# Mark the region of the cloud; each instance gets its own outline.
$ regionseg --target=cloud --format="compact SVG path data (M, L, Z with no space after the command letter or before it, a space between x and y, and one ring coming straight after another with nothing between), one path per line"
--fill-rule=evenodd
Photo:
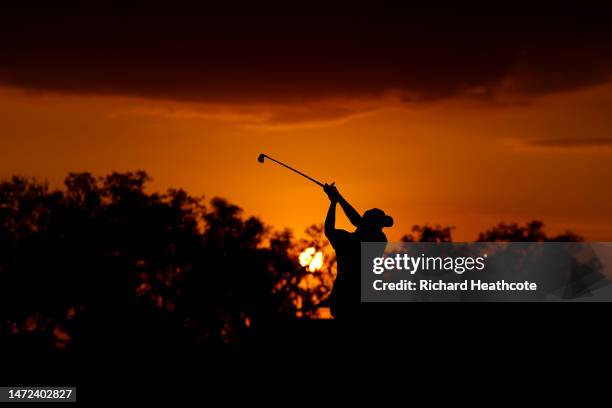
M375 101L391 93L406 103L420 103L458 97L468 97L497 103L505 98L530 98L608 82L612 70L612 32L601 26L549 25L538 22L511 32L508 25L487 20L485 25L469 20L463 27L446 19L426 24L417 24L405 18L323 17L256 17L98 17L10 18L5 15L0 36L0 83L30 90L92 95L121 95L228 106L267 105L291 107L307 105L304 111L288 109L267 120L280 124L304 120L334 120L348 117L356 111L354 105L348 108L323 106L317 113L312 105L330 100Z
M327 100L314 103L308 103L292 105L268 104L245 104L241 105L227 104L197 103L178 103L159 100L154 101L143 99L138 100L137 107L119 107L108 114L108 118L116 118L124 116L154 116L166 118L185 119L197 119L226 121L241 125L251 129L262 130L284 130L292 128L312 128L328 126L343 123L352 118L366 115L377 111L381 106L394 107L398 102L388 98L384 100L371 101L343 100Z
M607 149L612 148L612 137L585 137L583 138L552 138L534 139L522 142L523 147L542 149L554 149L571 150L594 149L603 148Z

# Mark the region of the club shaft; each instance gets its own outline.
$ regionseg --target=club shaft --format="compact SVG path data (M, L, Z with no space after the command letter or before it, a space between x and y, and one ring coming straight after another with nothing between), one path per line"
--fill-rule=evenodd
M270 157L271 156L263 155L268 159L274 161L274 162L283 166L291 170L308 179L313 182L322 187L324 187L324 185L318 181L303 173L285 164Z

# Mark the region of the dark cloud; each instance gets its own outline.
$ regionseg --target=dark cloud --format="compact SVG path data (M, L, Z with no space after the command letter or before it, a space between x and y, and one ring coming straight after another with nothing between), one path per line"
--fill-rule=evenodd
M435 100L466 94L495 98L502 90L529 96L579 88L608 81L612 69L612 34L603 26L530 23L518 26L479 18L477 23L443 19L435 23L417 24L401 17L335 17L284 18L276 17L202 17L180 18L176 17L18 18L3 17L0 32L0 79L2 83L29 89L89 94L117 94L190 101L236 103L291 103L333 98L371 98L392 91L409 101Z

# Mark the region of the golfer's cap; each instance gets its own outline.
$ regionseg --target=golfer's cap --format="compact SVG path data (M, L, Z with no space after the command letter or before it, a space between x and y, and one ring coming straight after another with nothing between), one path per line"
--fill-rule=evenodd
M363 216L364 222L368 224L372 224L376 225L380 227L390 227L394 224L393 218L385 214L383 210L377 208L373 208L365 212Z

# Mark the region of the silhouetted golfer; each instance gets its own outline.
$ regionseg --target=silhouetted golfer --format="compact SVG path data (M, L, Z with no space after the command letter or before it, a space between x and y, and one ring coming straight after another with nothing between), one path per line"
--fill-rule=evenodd
M330 200L330 205L325 222L325 234L336 252L337 262L337 277L329 300L332 313L337 320L348 320L358 315L360 302L360 280L361 242L387 242L387 238L381 229L393 226L393 219L381 210L376 208L366 211L362 217L341 195L335 186L325 184L324 189ZM335 228L336 206L339 202L344 212L350 221L357 229L353 233Z

